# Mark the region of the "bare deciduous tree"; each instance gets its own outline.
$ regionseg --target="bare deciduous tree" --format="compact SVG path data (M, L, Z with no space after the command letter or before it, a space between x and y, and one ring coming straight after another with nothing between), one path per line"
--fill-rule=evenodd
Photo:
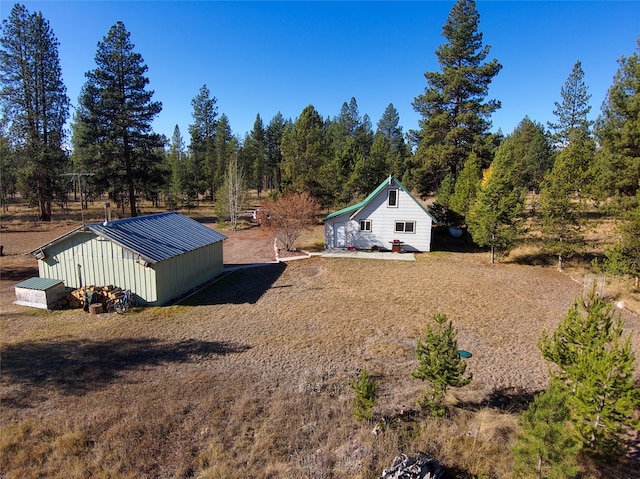
M237 154L234 154L229 161L223 180L222 188L218 190L215 208L217 215L223 218L229 218L233 231L237 230L238 221L240 214L245 207L246 199L246 190L244 170L238 163Z
M270 220L268 224L275 232L277 239L288 252L294 250L294 243L299 237L303 230L311 228L317 221L316 217L319 211L319 203L307 192L303 192L284 195L267 201L264 206L267 211Z

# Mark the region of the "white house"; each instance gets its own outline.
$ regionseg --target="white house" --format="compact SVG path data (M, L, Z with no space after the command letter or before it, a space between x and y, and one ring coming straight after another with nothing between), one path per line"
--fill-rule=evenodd
M403 251L418 252L430 252L432 224L436 223L435 218L410 193L395 177L389 176L368 196L361 202L328 215L323 219L325 227L325 248L383 249L396 251L399 246Z

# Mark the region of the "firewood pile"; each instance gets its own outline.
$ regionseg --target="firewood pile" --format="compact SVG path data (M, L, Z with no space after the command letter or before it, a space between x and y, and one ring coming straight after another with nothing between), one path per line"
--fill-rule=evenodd
M101 302L106 312L109 302L121 296L123 292L122 288L111 285L97 287L92 285L74 290L70 292L63 298L58 301L57 305L59 309L72 309L83 308L85 304L85 299L89 292L97 293L97 298L92 301L97 302Z

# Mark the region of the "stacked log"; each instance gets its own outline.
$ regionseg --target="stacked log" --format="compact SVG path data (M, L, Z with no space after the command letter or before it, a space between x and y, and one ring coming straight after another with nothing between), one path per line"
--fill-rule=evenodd
M71 291L63 298L58 301L57 305L59 309L74 309L83 308L85 304L85 299L87 292L93 292L97 293L97 300L103 305L105 312L107 309L107 305L110 301L115 299L122 295L122 288L111 285L103 286L99 286L97 287L92 285Z

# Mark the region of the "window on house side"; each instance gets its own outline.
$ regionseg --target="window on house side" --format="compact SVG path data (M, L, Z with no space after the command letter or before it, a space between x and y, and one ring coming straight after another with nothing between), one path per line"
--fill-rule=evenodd
M398 190L389 190L388 193L388 207L397 207L398 205Z
M395 232L398 233L414 233L415 231L415 221L396 221L395 224Z
M360 220L360 230L366 232L371 232L372 230L371 220Z

